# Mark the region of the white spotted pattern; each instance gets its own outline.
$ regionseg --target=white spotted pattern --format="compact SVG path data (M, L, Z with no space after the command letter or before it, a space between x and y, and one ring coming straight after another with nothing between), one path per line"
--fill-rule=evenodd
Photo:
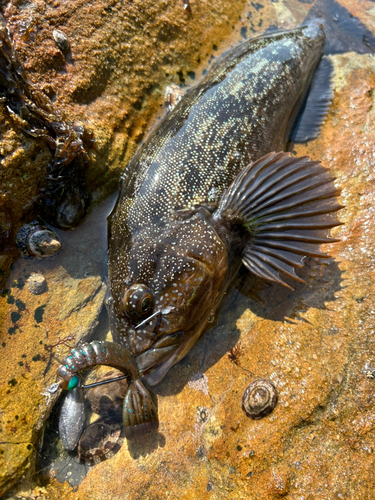
M156 340L166 333L187 329L196 313L189 309L191 294L196 294L200 280L206 284L208 296L220 286L210 274L220 275L221 266L226 266L226 248L207 216L194 212L194 207L204 204L217 204L223 191L246 165L271 151L283 149L293 108L299 97L305 92L323 50L324 35L319 27L312 26L256 38L232 50L220 58L200 84L188 92L159 126L127 167L123 177L123 186L117 206L111 217L109 247L110 278L119 335L114 332L115 339L137 353L149 349ZM134 330L135 324L124 318L121 311L121 300L125 288L134 283L143 283L153 290L156 310L167 306L171 308L168 314L161 314L151 320L144 330Z

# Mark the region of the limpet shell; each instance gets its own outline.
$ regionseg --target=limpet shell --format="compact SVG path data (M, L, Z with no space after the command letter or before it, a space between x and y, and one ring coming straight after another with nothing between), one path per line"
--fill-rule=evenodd
M242 400L242 409L247 416L255 420L260 419L270 414L274 409L278 400L278 395L276 387L269 381L262 379L258 379L250 384L245 391Z
M43 225L39 221L35 220L21 227L16 236L15 241L22 257L33 257L38 259L50 257L61 249L61 243L59 237L55 232Z
M108 419L100 419L88 426L86 430L84 431L78 444L77 454L79 459L83 462L93 465L105 460L119 451L123 442L122 424L111 419L107 418Z

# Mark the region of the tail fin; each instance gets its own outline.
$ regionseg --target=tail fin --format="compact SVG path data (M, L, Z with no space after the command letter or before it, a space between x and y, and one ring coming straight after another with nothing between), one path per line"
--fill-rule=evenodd
M334 0L317 0L315 4L310 10L304 22L307 23L317 20L323 24L326 35L326 39L325 54L335 54L353 51L360 53L375 53L375 36L360 20L355 17L344 7Z
M294 158L288 153L281 152L268 154L245 168L237 177L223 195L217 211L214 215L214 219L225 219L242 224L249 233L249 241L245 247L242 257L243 264L253 273L263 278L280 283L292 289L281 277L279 273L299 281L304 281L295 274L295 268L303 266L302 262L305 256L328 257L319 250L320 244L339 241L329 237L330 229L341 224L337 218L336 212L343 207L336 200L341 191L334 186L334 179L326 168L322 167L318 161L312 161L307 157Z
M326 35L325 54L335 54L353 51L362 54L375 52L375 35L358 19L351 15L349 11L334 0L317 0L315 4L310 10L303 24L315 23L322 24ZM314 139L319 135L321 126L327 115L333 99L333 90L331 80L333 69L332 63L328 59L323 58L316 71L308 94L298 114L289 138L291 144L288 149L291 150L293 144L304 142Z

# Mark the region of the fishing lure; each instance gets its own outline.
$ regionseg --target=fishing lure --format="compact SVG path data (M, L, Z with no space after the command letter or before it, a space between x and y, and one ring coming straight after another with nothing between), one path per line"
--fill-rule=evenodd
M157 411L156 404L141 381L139 371L135 360L123 346L114 343L102 341L95 341L72 350L63 360L57 371L58 376L62 379L59 384L61 388L71 391L77 391L80 380L78 374L90 367L98 365L110 366L128 374L131 381L125 399L123 410L123 420L126 437L135 437L158 427ZM74 429L70 429L70 423L75 420L76 413L79 413L79 405L71 404L63 414L64 423L59 425L63 430L62 434L68 436L72 432L75 436L76 423ZM133 426L138 427L132 432ZM81 433L83 428L81 425ZM75 447L66 449L74 449Z

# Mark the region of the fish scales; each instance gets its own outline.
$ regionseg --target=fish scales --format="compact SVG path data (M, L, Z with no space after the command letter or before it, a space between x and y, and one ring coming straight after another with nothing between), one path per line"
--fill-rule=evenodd
M323 31L308 27L251 40L241 46L242 50L231 57L217 63L199 85L179 103L130 163L124 175L124 187L118 205L123 205L114 216L111 224L122 233L125 228L134 235L149 224L158 224L177 206L192 207L211 198L216 202L224 188L228 186L236 174L248 164L269 151L281 149L285 144L288 132L286 128L297 99L304 91L321 57L325 39ZM137 196L130 208L128 201Z
M246 165L268 152L284 148L297 102L306 91L322 54L325 38L323 30L318 26L314 25L257 38L244 43L217 61L203 81L186 95L146 142L124 172L122 191L110 222L109 255L111 288L117 318L121 316L120 303L124 280L132 281L136 278L150 283L157 294L162 283L160 273L150 281L150 276L154 271L157 250L154 244L171 223L171 215L178 208L191 208L202 203L217 203L223 191ZM115 339L135 352L141 349L127 323L116 321ZM201 234L198 230L191 238L201 241ZM182 262L175 259L176 271Z

